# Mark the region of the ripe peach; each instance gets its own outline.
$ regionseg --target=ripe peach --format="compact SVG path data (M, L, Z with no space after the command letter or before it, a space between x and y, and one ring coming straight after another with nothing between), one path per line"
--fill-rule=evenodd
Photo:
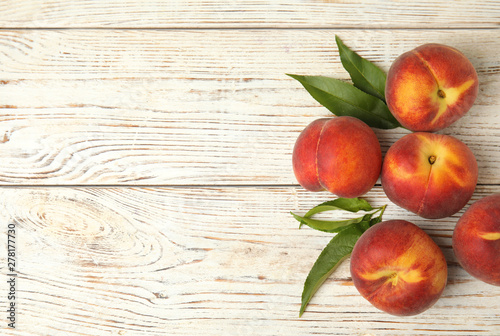
M292 157L294 173L299 183L306 189L313 191L327 190L338 196L350 198L361 196L370 190L376 182L380 174L382 162L381 148L375 133L370 127L357 118L345 116L330 118L323 118L312 122L300 134L295 144Z
M454 230L452 240L452 244L455 255L462 267L470 274L480 280L493 285L500 286L500 192L483 198L475 202L467 209L459 220Z
M390 220L371 226L359 239L354 246L351 256L350 269L353 283L362 296L377 308L391 314L405 316L419 314L431 307L440 297L447 283L447 264L443 253L434 241L419 227L409 222L402 220Z
M390 200L397 205L425 218L442 218L450 216L462 209L470 199L475 189L478 176L478 168L476 160L471 150L461 141L451 136L431 133L418 132L406 135L393 144L386 153L382 169L381 180L383 189Z
M435 131L440 130L450 125L464 115L472 106L478 93L478 81L477 74L473 66L466 56L456 49L448 46L437 44L425 44L401 55L393 63L388 73L386 84L386 101L391 112L403 126L413 131Z

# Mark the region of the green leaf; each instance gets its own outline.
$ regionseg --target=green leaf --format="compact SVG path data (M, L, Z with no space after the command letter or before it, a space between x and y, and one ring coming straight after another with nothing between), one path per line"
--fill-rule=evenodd
M378 211L377 209L377 212L380 211L380 215L375 218L373 218L369 220L369 225L370 227L376 224L381 222L382 221L382 217L387 206L388 205L383 205L385 206L380 207ZM375 214L376 212L372 213Z
M387 205L382 206L374 209L368 202L357 198L353 199L340 198L322 203L312 209L303 217L291 213L301 224L305 224L322 231L333 232L338 232L323 250L310 271L305 282L302 294L301 306L299 315L301 317L311 299L318 289L338 266L345 259L350 255L357 241L366 230L381 221ZM355 212L362 210L370 212L361 217L342 221L325 221L312 219L308 217L313 215L322 211L335 210L339 209ZM372 217L378 213L378 217Z
M384 71L368 60L363 58L346 46L337 35L336 37L336 41L339 51L341 61L345 69L348 71L355 86L361 90L378 98L385 102L385 93L386 75Z
M320 231L333 233L341 231L345 227L352 224L356 224L365 221L370 220L372 213L358 218L348 219L349 220L329 221L312 219L307 217L302 217L295 214L291 213L295 219L302 223L300 225L304 224L312 228Z
M361 210L368 211L374 210L371 206L366 200L358 198L338 198L333 200L322 203L314 207L305 214L304 217L309 217L320 212L336 210L343 210L351 212L357 212Z
M361 210L366 211L371 211L375 209L365 200L358 198L338 198L333 200L324 202L312 208L302 217L291 212L292 216L301 223L299 229L303 225L307 225L314 229L326 232L338 232L345 226L363 221L369 221L373 214L368 214L362 217L346 220L330 221L311 219L310 217L318 213L326 211L341 210L352 212L357 212Z
M372 226L372 220L364 220L358 224L359 228L364 232L365 231Z
M334 236L321 253L310 271L305 282L302 294L302 301L299 316L302 316L308 303L319 288L335 269L340 265L342 261L349 257L356 242L362 234L364 230L354 223Z
M362 91L350 84L333 78L320 76L307 76L293 75L289 74L289 76L299 81L310 94L315 99L334 114L338 116L353 116L363 121L367 124L372 127L383 129L391 129L401 126L391 113L385 103L379 99Z

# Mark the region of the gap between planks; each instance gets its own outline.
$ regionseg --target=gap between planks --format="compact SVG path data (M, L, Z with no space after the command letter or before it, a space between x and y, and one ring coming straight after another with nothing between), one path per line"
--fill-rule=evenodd
M451 26L447 27L431 26L425 28L419 27L379 27L341 26L318 27L312 26L299 27L293 26L261 26L257 27L251 26L241 26L237 25L231 26L225 26L216 27L195 27L189 26L167 27L97 27L99 26L91 27L18 27L14 26L10 27L0 27L0 31L30 31L34 30L49 31L62 31L81 30L88 31L92 30L115 31L123 30L124 31L208 31L213 30L230 31L239 30L243 31L248 30L254 31L261 30L300 30L345 31L361 31L365 30L376 31L452 31L473 31L496 30L500 30L500 27L458 27Z
M178 185L164 184L46 184L48 185L40 184L0 184L0 188L24 188L28 189L33 188L161 188L184 189L223 188L246 188L250 189L269 188L299 188L300 184L182 184Z
M177 185L167 184L49 184L45 185L41 184L0 184L0 188L24 188L28 189L33 188L161 188L184 189L224 188L244 188L249 189L272 188L301 188L300 184L181 184ZM500 187L500 184L494 184L478 183L475 187ZM380 183L376 183L373 188L382 187Z

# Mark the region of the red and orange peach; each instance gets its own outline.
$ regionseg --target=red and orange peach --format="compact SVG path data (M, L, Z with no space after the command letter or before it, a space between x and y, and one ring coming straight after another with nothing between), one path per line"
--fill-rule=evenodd
M425 218L442 218L450 216L462 209L470 199L475 189L478 176L478 166L473 153L463 142L451 136L431 133L418 132L406 135L393 144L386 153L382 169L381 180L383 189L390 200L397 205Z
M457 259L462 267L470 274L476 278L492 285L500 286L500 192L483 198L475 202L466 210L457 223L453 233L452 242L453 250Z
M478 79L477 74L472 64L465 55L455 48L439 44L425 44L401 55L393 63L388 73L385 93L387 105L392 113L403 126L413 131L435 131L440 130L450 125L460 118L471 108L478 94Z
M354 246L351 256L350 269L353 283L362 296L377 308L391 314L403 316L414 315L421 313L431 307L440 297L447 283L447 264L442 252L436 243L419 227L409 222L401 220L390 220L372 226L361 236Z
M299 183L306 189L312 191L320 191L326 189L337 196L350 198L361 196L370 190L376 182L380 174L382 162L382 157L380 145L376 135L370 127L357 118L345 116L330 118L324 118L313 121L300 134L295 144L292 157L294 173Z

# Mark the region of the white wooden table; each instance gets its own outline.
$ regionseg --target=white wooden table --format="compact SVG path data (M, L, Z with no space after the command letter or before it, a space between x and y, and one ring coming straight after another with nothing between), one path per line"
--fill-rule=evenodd
M442 297L428 312L412 317L394 317L372 307L353 287L346 261L323 285L300 319L298 315L303 284L309 270L332 235L299 227L288 211L300 212L335 196L326 192L310 193L298 186L291 167L291 153L297 135L309 122L331 114L312 99L300 85L284 73L324 75L349 80L339 60L334 38L337 33L349 47L387 71L396 56L426 42L444 43L460 49L473 63L479 75L480 91L475 105L464 118L440 133L455 135L473 150L479 163L479 183L471 202L500 190L500 3L496 1L340 1L298 0L282 1L142 0L71 1L1 0L0 5L0 269L1 335L500 335L500 288L475 280L459 267L451 249L451 233L462 212L443 220L424 220L390 203L378 183L364 198L376 206L389 204L384 219L406 219L422 227L442 247L449 265L449 281ZM8 300L7 225L16 225L16 299ZM405 133L403 129L376 131L384 151ZM16 329L9 329L6 309L12 301L16 306Z

